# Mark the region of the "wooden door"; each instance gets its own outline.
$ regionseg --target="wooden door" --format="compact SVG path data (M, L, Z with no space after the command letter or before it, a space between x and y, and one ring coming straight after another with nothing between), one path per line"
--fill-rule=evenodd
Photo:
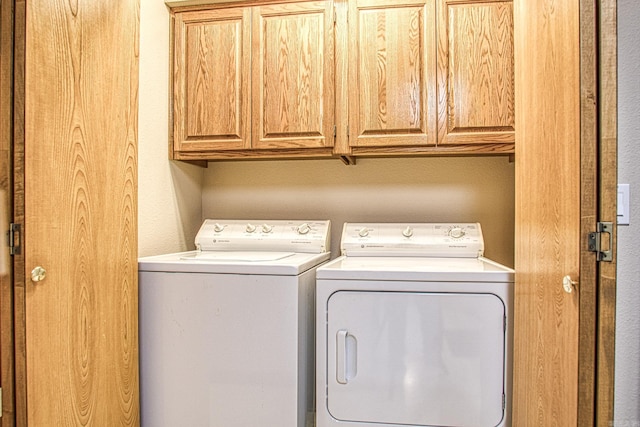
M320 148L333 146L335 100L333 5L333 1L320 1L260 6L253 9L252 41L252 99L252 149L300 148Z
M568 293L563 290L563 276L568 275L575 281L580 281L581 230L580 93L579 2L514 0L516 79L516 162L515 297L513 426L577 427L578 399L579 291Z
M232 8L175 13L173 20L172 96L173 102L173 150L178 152L246 149L250 147L250 104L251 100L250 85L251 16L249 7L236 7Z
M17 172L23 171L24 188L16 190L16 201L24 217L23 247L26 282L16 283L16 288L22 288L23 317L17 316L15 334L25 341L17 344L19 357L26 357L26 384L17 379L16 387L26 388L26 409L21 402L18 411L25 411L28 426L134 426L139 424L137 305L137 116L139 3L129 0L93 1L33 0L28 3L26 19L26 42L24 116L24 164L15 164ZM47 271L43 281L31 281L32 270L39 266ZM20 163L21 152L15 155Z
M512 1L498 0L438 0L438 145L461 144L514 143L515 138L514 28Z
M436 97L435 0L386 1L382 0L349 0L348 22L349 40L348 65L349 129L349 145L354 148L384 146L433 146L436 142Z

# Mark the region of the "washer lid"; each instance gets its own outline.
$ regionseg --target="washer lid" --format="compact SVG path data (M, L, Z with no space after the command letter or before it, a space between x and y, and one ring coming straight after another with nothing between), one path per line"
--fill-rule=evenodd
M479 223L344 223L341 244L341 254L351 257L374 256L433 257L476 258L484 254L484 242L481 228Z
M139 272L195 273L224 274L296 276L328 260L330 256L329 251L317 254L270 252L222 252L216 253L210 252L204 253L197 251L186 252L139 258L138 262Z

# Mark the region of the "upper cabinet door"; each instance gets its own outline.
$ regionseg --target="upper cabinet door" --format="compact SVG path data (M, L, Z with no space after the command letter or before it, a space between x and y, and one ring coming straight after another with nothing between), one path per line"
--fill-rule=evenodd
M348 20L349 42L348 64L349 130L349 145L355 147L436 145L436 95L435 0L406 0L402 1L356 0L349 2Z
M438 144L511 143L515 142L514 41L513 2L500 0L438 0Z
M320 148L333 146L335 100L334 73L334 50L333 7L331 1L319 1L261 6L253 8L252 43L252 79L253 93L252 116L253 126L252 131L253 149L300 148Z
M250 147L250 8L232 8L180 13L175 14L174 30L173 85L173 150L178 151L192 151L242 149Z

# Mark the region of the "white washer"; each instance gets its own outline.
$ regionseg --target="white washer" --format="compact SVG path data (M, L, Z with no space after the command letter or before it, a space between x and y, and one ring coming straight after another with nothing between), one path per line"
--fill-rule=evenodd
M316 365L317 427L400 427L421 426L476 427L510 426L512 311L514 271L482 257L484 245L480 224L348 224L344 225L341 243L342 256L317 269Z
M196 238L196 251L142 258L139 262L139 315L141 406L141 425L149 427L193 426L198 427L304 427L314 410L314 312L315 273L317 266L329 259L330 221L261 221L205 220Z

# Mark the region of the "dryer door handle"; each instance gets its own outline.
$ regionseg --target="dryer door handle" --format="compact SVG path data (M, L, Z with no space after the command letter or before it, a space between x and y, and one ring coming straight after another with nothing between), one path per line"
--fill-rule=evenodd
M355 336L351 335L347 330L342 329L337 331L336 338L336 381L341 384L347 384L351 379L355 378L357 371L357 342Z

